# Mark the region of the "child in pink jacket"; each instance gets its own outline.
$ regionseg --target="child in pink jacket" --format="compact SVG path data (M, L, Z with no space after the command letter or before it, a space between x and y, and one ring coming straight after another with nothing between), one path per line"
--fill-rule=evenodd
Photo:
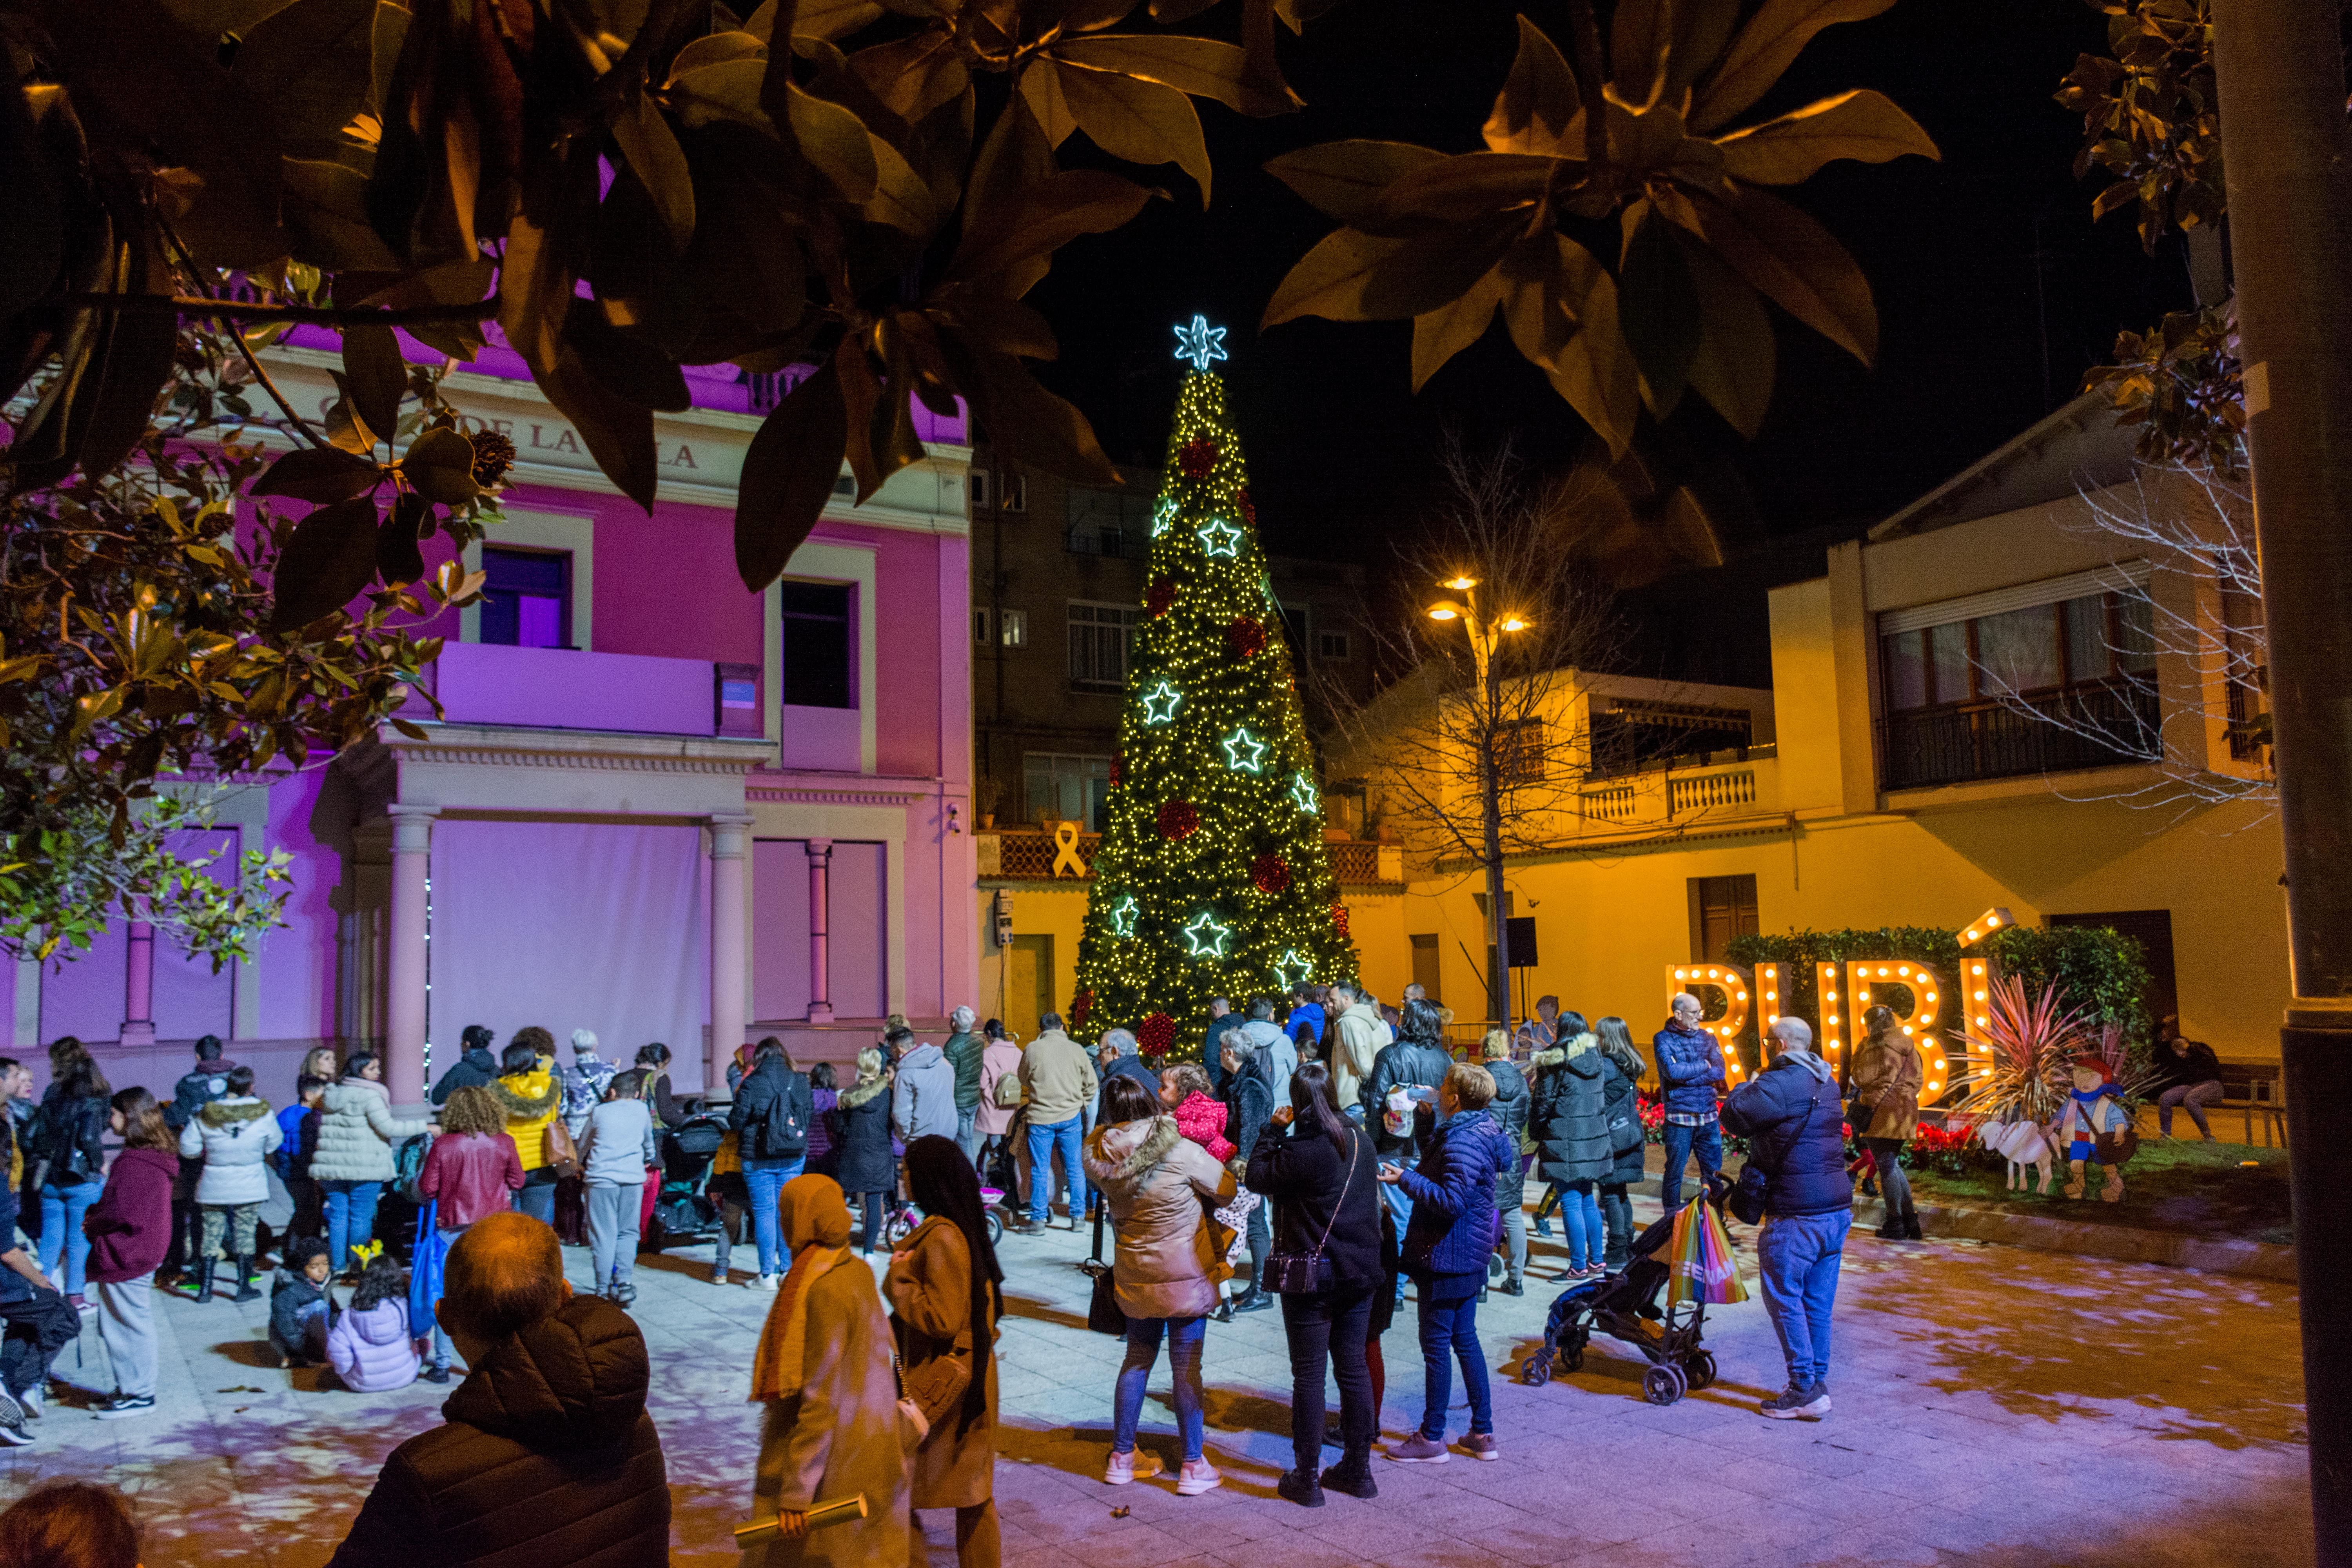
M406 1386L416 1379L422 1363L408 1315L409 1283L406 1270L387 1256L380 1254L370 1260L348 1307L327 1336L328 1363L346 1386L355 1392L387 1392Z
M1223 1136L1229 1107L1211 1095L1206 1071L1196 1064L1182 1063L1163 1069L1161 1099L1169 1107L1181 1134L1202 1146L1219 1164L1229 1163L1237 1152L1235 1144Z

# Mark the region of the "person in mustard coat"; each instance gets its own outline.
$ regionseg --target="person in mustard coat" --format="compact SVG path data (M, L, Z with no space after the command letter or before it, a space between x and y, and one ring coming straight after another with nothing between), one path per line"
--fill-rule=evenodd
M1911 1038L1897 1032L1895 1014L1885 1005L1874 1005L1864 1016L1866 1037L1853 1056L1848 1120L1854 1132L1873 1156L1885 1204L1885 1220L1876 1235L1885 1239L1923 1239L1912 1194L1901 1161L1904 1148L1916 1131L1923 1070L1919 1055Z
M892 1310L908 1396L921 1405L930 1428L912 1459L911 1508L953 1509L959 1568L996 1568L1001 1560L1000 1527L992 1499L998 1393L993 1342L1002 1307L1002 1272L991 1246L976 1173L957 1144L945 1137L927 1136L908 1143L905 1163L913 1200L928 1217L893 1254L883 1289ZM918 1519L909 1533L910 1563L923 1568L925 1547Z
M545 1163L548 1126L556 1120L562 1098L562 1079L555 1072L554 1041L548 1030L533 1026L518 1030L501 1057L502 1075L490 1087L507 1115L506 1131L514 1141L526 1182L514 1199L516 1209L552 1226L558 1172Z

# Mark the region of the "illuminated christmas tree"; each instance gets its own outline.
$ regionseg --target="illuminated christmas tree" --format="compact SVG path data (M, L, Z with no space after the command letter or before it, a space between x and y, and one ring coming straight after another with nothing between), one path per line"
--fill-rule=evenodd
M1223 331L1198 317L1178 331L1180 358L1192 363L1178 401L1163 486L1155 508L1150 584L1128 682L1120 742L1080 952L1072 1021L1088 1032L1118 1025L1135 1029L1148 1055L1196 1056L1210 1000L1354 977L1358 963L1323 838L1321 800L1280 615L1256 532L1241 445L1225 411L1223 382L1207 367L1223 357Z

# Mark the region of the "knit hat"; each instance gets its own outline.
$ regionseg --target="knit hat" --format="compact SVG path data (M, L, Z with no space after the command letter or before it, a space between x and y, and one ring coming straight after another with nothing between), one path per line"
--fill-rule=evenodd
M2104 1059L2095 1057L2080 1057L2072 1063L2071 1070L2076 1072L2085 1072L2096 1075L2103 1084L2112 1084L2114 1080L2114 1071Z
M575 1028L571 1034L570 1042L576 1054L583 1052L593 1054L598 1047L598 1037L593 1032L585 1028Z

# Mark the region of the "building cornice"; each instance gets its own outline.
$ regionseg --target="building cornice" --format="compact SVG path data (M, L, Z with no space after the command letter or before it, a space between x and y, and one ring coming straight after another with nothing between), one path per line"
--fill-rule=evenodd
M570 769L630 773L741 775L773 760L775 744L763 739L663 735L425 722L415 725L425 734L416 740L385 724L362 751L394 763ZM373 755L353 758L354 765L365 769Z
M747 780L745 794L748 802L763 803L890 806L899 808L931 797L929 791L913 790L862 789L846 786L806 786L760 783Z

